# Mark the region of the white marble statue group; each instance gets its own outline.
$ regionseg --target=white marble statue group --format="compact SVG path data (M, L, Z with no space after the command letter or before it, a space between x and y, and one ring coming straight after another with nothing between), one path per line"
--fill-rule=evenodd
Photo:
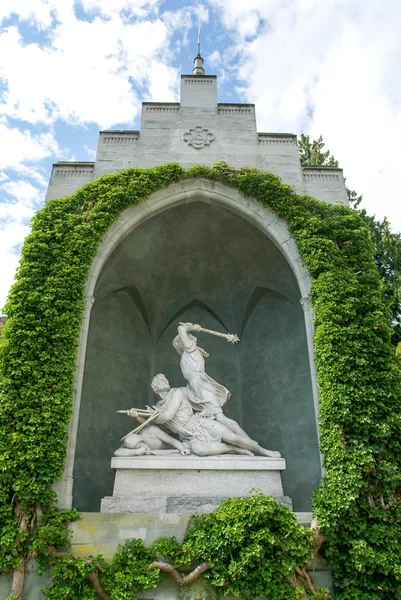
M181 371L187 383L186 387L171 388L165 374L159 374L154 377L151 384L152 389L159 397L158 403L151 408L120 411L137 420L142 424L122 439L124 445L115 452L115 456L126 457L157 453L161 450L176 449L183 455L194 454L200 456L208 456L232 453L251 455L255 452L268 457L280 457L280 453L264 449L245 432L236 421L227 417L222 408L232 395L228 389L211 378L205 371L205 357L209 356L205 350L197 345L197 339L191 332L202 331L222 337L233 343L239 341L236 335L218 333L203 328L199 325L190 323L179 323L178 334L173 341L173 346L181 357L180 361ZM158 425L164 426L168 433Z

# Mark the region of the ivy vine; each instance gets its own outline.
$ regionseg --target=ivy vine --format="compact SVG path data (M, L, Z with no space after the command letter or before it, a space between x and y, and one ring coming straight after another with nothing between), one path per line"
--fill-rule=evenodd
M391 344L391 319L383 298L382 283L374 262L374 250L368 229L358 213L346 207L331 205L296 193L274 175L251 168L236 170L221 162L213 167L195 166L185 171L178 163L149 169L130 169L94 180L67 198L51 200L33 218L32 231L24 243L19 270L5 308L8 318L0 347L0 570L13 572L12 595L22 596L24 563L30 555L46 556L40 543L44 519L71 518L54 510L55 495L50 486L62 475L65 460L67 427L70 418L77 345L84 305L83 288L98 245L113 222L125 208L138 204L154 192L186 177L202 177L223 182L275 211L278 216L286 220L312 278L312 300L315 313L315 349L320 395L320 439L327 472L314 496L314 513L328 544L328 555L332 563L336 599L343 600L374 600L401 599L401 482L400 471L401 439L401 385L400 363ZM215 570L204 573L216 587L220 578ZM248 594L260 593L249 582ZM245 592L233 584L231 593ZM231 569L226 563L221 572ZM86 562L79 567L85 573Z
M51 572L52 581L44 590L46 600L134 600L142 590L155 588L160 582L162 572L169 573L180 586L188 585L204 573L207 585L220 594L238 596L245 599L267 595L276 600L329 600L328 591L313 584L305 568L313 555L313 531L297 524L295 515L275 499L258 494L247 498L237 498L224 501L213 513L192 517L182 544L174 537L160 537L148 547L139 539L131 539L119 548L108 565L101 556L83 558L74 556L63 548L68 543L68 533L65 524L77 515L70 511L52 511L42 517L35 534L31 552L38 557L38 570L40 574ZM193 561L201 562L196 567L192 566Z

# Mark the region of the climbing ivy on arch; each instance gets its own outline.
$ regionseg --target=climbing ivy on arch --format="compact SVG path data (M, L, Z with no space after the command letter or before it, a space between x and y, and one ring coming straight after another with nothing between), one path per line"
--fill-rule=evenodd
M50 485L62 476L66 454L67 426L70 419L78 338L84 305L84 285L99 244L110 227L124 209L139 204L157 190L188 177L201 177L225 183L273 210L287 222L303 260L313 278L312 299L315 315L315 351L320 393L320 440L325 459L326 474L314 497L314 512L328 541L337 598L341 600L375 600L401 597L401 512L400 508L401 402L400 363L390 342L391 324L389 312L383 300L380 277L374 263L373 246L369 231L359 214L343 206L334 206L296 193L276 176L250 168L234 169L221 162L212 167L195 166L187 170L173 163L150 169L129 169L114 175L106 175L86 185L68 197L49 201L33 218L32 231L24 243L19 270L5 309L9 317L0 347L0 569L14 571L16 582L23 571L23 559L32 553L32 532L41 515L53 511L55 496Z

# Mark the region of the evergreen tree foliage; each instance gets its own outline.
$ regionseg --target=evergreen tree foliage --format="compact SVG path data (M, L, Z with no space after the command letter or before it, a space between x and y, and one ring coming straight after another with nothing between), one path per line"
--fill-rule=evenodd
M310 136L302 133L301 138L298 142L298 147L300 155L301 164L304 166L327 166L338 167L338 161L331 155L329 150L323 151L325 144L321 135L317 140L310 140Z
M401 342L401 234L392 232L390 226L390 224L386 217L381 221L377 220L373 217L368 215L365 209L361 209L360 213L371 232L375 247L375 261L383 280L383 291L386 302L390 308L392 314L393 324L393 333L392 340L395 346Z

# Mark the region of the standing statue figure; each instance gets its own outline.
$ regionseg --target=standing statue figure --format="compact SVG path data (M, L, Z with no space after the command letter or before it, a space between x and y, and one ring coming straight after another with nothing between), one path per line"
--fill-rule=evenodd
M153 378L151 386L153 390L160 398L155 407L157 415L152 422L165 426L173 433L178 435L185 447L188 443L191 452L200 456L220 455L225 453L234 452L240 454L250 454L254 452L269 457L281 457L280 453L264 449L255 441L248 436L236 433L220 422L212 418L207 418L198 413L194 413L190 402L187 396L187 388L171 388L167 379L164 374L158 374Z
M217 382L205 372L205 358L210 355L202 348L198 347L196 337L189 332L205 330L199 324L185 323L180 323L177 334L172 343L174 348L181 356L180 364L182 373L187 382L187 396L194 410L201 411L202 416L211 417L223 424L236 434L249 438L248 434L244 431L236 421L226 416L223 412L222 406L231 398L231 392L225 387ZM229 334L219 334L232 342L238 341L237 336Z

